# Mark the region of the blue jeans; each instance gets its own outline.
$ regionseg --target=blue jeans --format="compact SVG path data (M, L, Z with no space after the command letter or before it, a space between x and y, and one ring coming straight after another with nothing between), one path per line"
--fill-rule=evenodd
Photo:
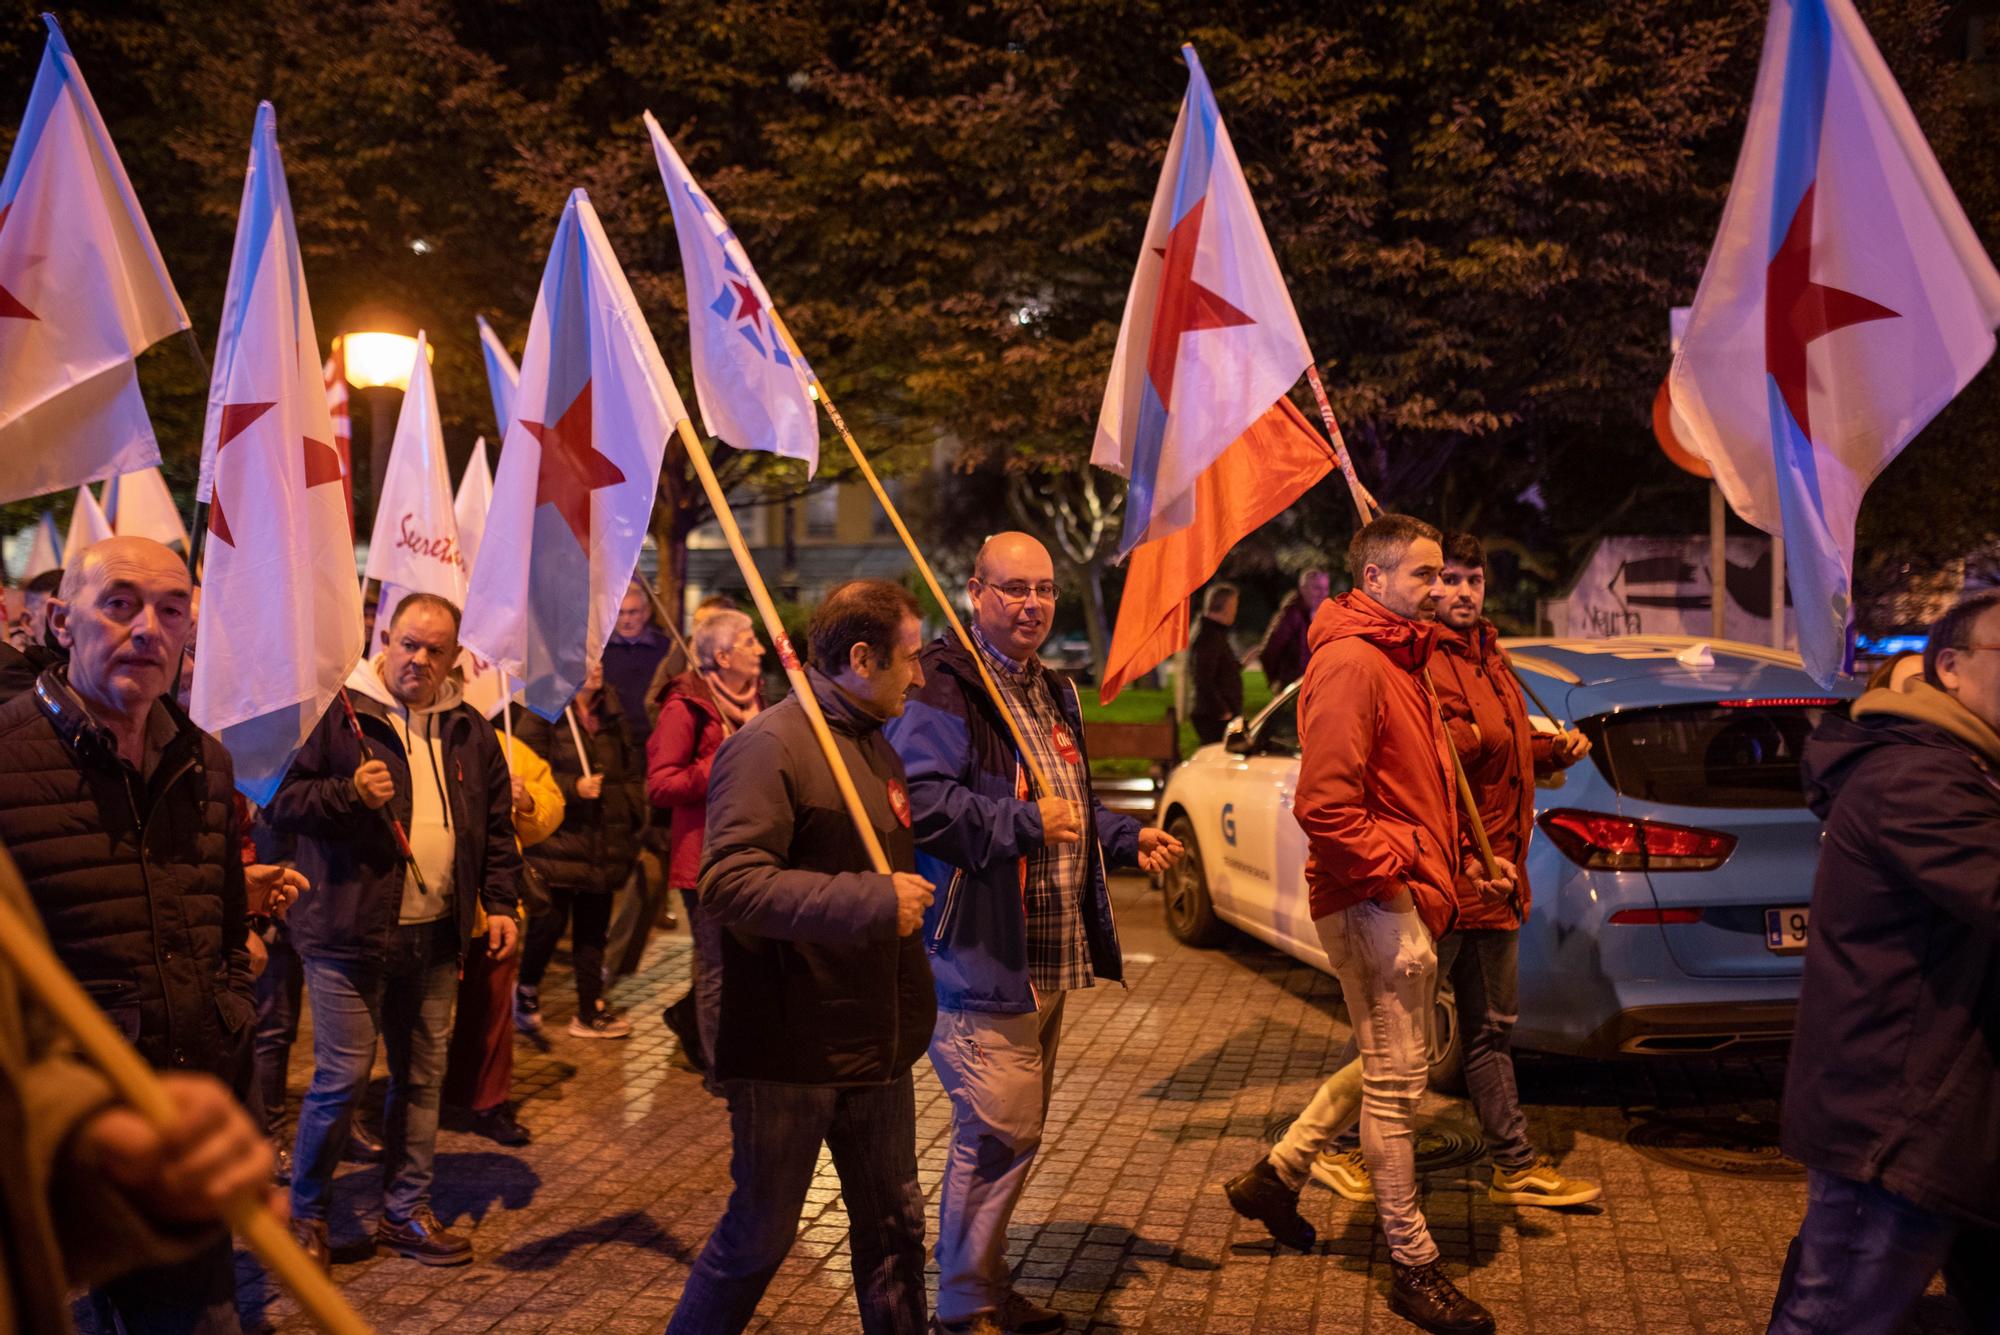
M1994 1275L1995 1258L2000 1255L2000 1230L1984 1229L1927 1211L1882 1187L1811 1169L1808 1175L1808 1206L1797 1237L1791 1243L1772 1312L1769 1335L1895 1335L1933 1277L1942 1268L1949 1288L1965 1309L1975 1335L2000 1335L2000 1282Z
M303 967L313 1014L315 1074L300 1106L290 1204L294 1219L325 1220L333 1176L349 1141L355 1102L368 1083L378 1036L386 1049L390 1073L384 1128L384 1214L391 1222L403 1222L429 1201L441 1089L458 981L458 939L455 919L398 928L387 956L378 964L304 956Z
M287 1076L291 1049L296 1040L300 1023L303 977L300 959L291 945L288 930L280 925L269 938L267 967L256 983L257 1010L253 1041L255 1075L253 1117L267 1134L275 1134L283 1124L287 1106Z
M822 1143L830 1150L850 1224L850 1248L862 1329L868 1335L922 1335L925 1324L924 1204L917 1177L913 1080L908 1072L886 1085L862 1087L797 1086L735 1079L724 1084L732 1125L732 1193L726 1211L695 1262L667 1330L670 1335L735 1335L748 1325L763 1292L792 1247Z

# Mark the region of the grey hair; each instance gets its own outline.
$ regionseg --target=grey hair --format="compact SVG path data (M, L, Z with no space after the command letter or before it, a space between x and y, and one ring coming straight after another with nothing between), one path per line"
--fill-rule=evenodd
M735 609L720 609L699 620L692 631L690 645L699 667L706 670L715 668L717 656L733 646L743 630L751 628L753 624L749 616Z

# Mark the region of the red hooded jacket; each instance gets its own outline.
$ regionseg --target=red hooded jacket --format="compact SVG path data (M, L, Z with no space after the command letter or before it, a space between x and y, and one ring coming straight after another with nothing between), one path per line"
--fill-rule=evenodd
M1307 877L1312 917L1320 919L1368 899L1388 900L1407 888L1427 929L1436 939L1455 924L1459 839L1449 744L1422 676L1437 640L1438 626L1399 616L1358 590L1323 602L1309 629L1310 656L1300 693L1299 723L1301 759L1294 813L1308 840Z
M1513 862L1520 871L1518 897L1523 918L1531 903L1525 863L1534 814L1534 777L1556 771L1553 755L1554 735L1531 729L1524 700L1492 623L1483 620L1464 633L1443 627L1429 669L1446 729L1465 769L1495 855ZM1520 925L1506 900L1482 896L1461 877L1455 882L1460 913L1457 929L1514 929ZM1478 856L1469 825L1462 830L1461 861Z

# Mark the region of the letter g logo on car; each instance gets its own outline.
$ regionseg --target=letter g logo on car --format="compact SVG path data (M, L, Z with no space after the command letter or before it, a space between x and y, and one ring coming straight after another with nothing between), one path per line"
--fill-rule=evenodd
M1237 833L1233 803L1226 803L1221 810L1221 830L1226 843L1232 847L1236 845L1237 839Z

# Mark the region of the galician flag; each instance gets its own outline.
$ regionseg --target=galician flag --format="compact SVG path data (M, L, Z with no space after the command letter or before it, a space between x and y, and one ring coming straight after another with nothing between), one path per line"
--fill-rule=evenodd
M476 317L480 334L481 350L498 428L504 435L513 416L513 401L519 378L518 367L482 314Z
M270 103L258 109L223 311L205 428L199 496L209 502L204 568L201 645L192 682L191 713L196 723L219 737L234 757L237 786L255 802L268 802L293 756L362 654L361 589L354 572L352 535L296 231Z
M50 34L22 125L0 182L0 501L41 494L158 463L161 458L135 375L137 354L190 324L114 146L54 17L45 16Z
M85 550L99 542L114 536L112 528L94 495L86 487L79 487L63 549L62 564L65 569L74 566Z
M375 513L375 520L364 576L381 581L375 640L369 652L379 652L385 645L394 608L409 594L421 592L441 596L463 609L469 564L461 545L432 370L427 359L427 334L419 331L416 358L402 402Z
M1312 362L1309 349L1205 75L1191 45L1183 47L1190 81L1171 140L1125 310L1092 453L1092 464L1128 479L1120 559L1144 541L1162 538L1194 522L1197 479L1284 395Z
M118 535L147 537L169 546L177 544L183 554L189 551L189 537L176 504L159 467L149 467L112 478L105 486L103 509L113 532Z
M24 585L39 574L61 568L61 545L53 512L44 511L34 526L28 553L18 582Z
M1774 0L1744 143L1717 237L1669 381L1672 404L1688 441L1706 460L1730 504L1745 520L1784 539L1802 656L1813 677L1828 685L1848 662L1855 522L1866 487L1992 355L2000 319L2000 282L1851 0Z
M646 536L667 440L687 413L586 193L574 190L560 220L531 319L512 420L507 426L486 529L468 591L462 642L479 656L525 684L524 702L551 723L559 717L607 642Z
M493 478L489 463L486 438L481 436L477 440L460 481L454 503L454 512L458 527L460 548L469 571L477 556L493 494Z
M773 303L732 229L691 175L650 111L644 118L670 202L684 268L695 389L707 434L739 449L767 452L807 462L809 478L817 471L819 440L810 369L798 350L776 326Z

